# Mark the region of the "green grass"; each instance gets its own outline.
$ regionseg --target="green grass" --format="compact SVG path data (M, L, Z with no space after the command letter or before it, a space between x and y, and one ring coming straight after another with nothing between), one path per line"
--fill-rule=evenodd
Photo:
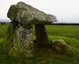
M72 47L74 47L72 48L78 51L78 54L79 52L78 48L79 50L79 26L74 25L70 26L72 25L52 25L54 26L50 25L47 25L46 27L48 34L50 40L57 39L64 39L66 42L67 43Z
M61 36L59 35L64 36L76 38L79 38L79 26L73 25L74 26L68 25L52 25L54 26L50 25L48 25L46 26L48 34L50 35L54 35Z
M8 25L0 25L0 38L4 37L7 29Z
M47 25L46 28L48 35L48 36L50 40L57 39L63 39L67 42L66 43L70 45L72 50L74 53L74 55L72 56L61 54L55 54L50 58L39 57L35 58L36 57L32 58L27 58L19 59L7 56L3 51L3 49L4 37L8 26L6 25L0 25L0 64L18 64L18 62L22 62L22 64L79 64L79 26L75 26L65 25Z

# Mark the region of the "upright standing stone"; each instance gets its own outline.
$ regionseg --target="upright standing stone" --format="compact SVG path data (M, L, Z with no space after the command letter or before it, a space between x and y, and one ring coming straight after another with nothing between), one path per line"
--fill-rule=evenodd
M38 42L37 46L43 48L48 47L49 42L48 37L44 24L36 24L35 27L36 39L37 44Z
M10 56L19 57L32 57L33 55L33 48L32 35L32 31L30 29L22 27L22 26L17 27L13 33L12 26L13 26L12 23L9 27L6 37L7 38L6 41L6 45L7 51L6 51ZM10 36L9 38L8 35L10 35ZM10 31L10 32L9 33L9 31ZM11 33L12 34L10 34L10 33Z

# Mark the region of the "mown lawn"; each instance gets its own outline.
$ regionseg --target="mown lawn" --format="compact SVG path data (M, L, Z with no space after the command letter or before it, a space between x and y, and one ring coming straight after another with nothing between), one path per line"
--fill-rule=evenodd
M35 58L28 58L18 59L11 57L7 56L3 51L4 37L7 29L7 25L0 25L0 64L19 64L18 61L21 62L22 60L22 63L20 64L79 64L79 26L76 26L72 25L74 26L68 25L47 25L46 28L48 35L48 36L50 40L57 39L63 39L67 42L66 43L70 45L72 50L74 53L74 55L72 56L61 54L56 54L54 55L50 58L36 57L38 58L33 57Z

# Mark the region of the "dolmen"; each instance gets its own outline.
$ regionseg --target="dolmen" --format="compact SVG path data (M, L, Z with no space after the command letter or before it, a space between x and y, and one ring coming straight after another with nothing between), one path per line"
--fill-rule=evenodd
M27 4L23 2L18 2L17 4L13 5L11 5L8 11L7 16L11 21L11 23L8 27L7 34L6 32L5 43L6 41L5 46L5 52L8 53L9 56L20 57L32 57L34 56L36 52L35 48L38 48L36 49L41 48L39 49L45 48L49 48L53 45L49 45L50 42L49 41L46 29L45 30L45 25L50 24L51 24L56 20L52 20L50 16L47 14L35 8L30 5ZM35 40L33 40L33 27L35 30Z

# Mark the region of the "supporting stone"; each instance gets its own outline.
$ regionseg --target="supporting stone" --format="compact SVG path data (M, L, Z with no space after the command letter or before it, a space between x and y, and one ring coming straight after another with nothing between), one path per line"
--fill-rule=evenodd
M35 27L36 38L36 42L38 46L42 48L43 46L43 48L46 47L44 48L48 47L49 42L47 34L45 28L44 24L36 24Z
M14 30L14 29L12 31L12 26L14 28L14 24L11 24L9 27L8 31L6 35L6 36L5 40L6 38L5 49L9 56L12 56L20 58L21 57L33 57L33 50L34 46L33 48L32 36L32 32L29 28L25 28L20 25L20 26L15 28L18 28ZM9 36L9 37L8 38L8 36Z

